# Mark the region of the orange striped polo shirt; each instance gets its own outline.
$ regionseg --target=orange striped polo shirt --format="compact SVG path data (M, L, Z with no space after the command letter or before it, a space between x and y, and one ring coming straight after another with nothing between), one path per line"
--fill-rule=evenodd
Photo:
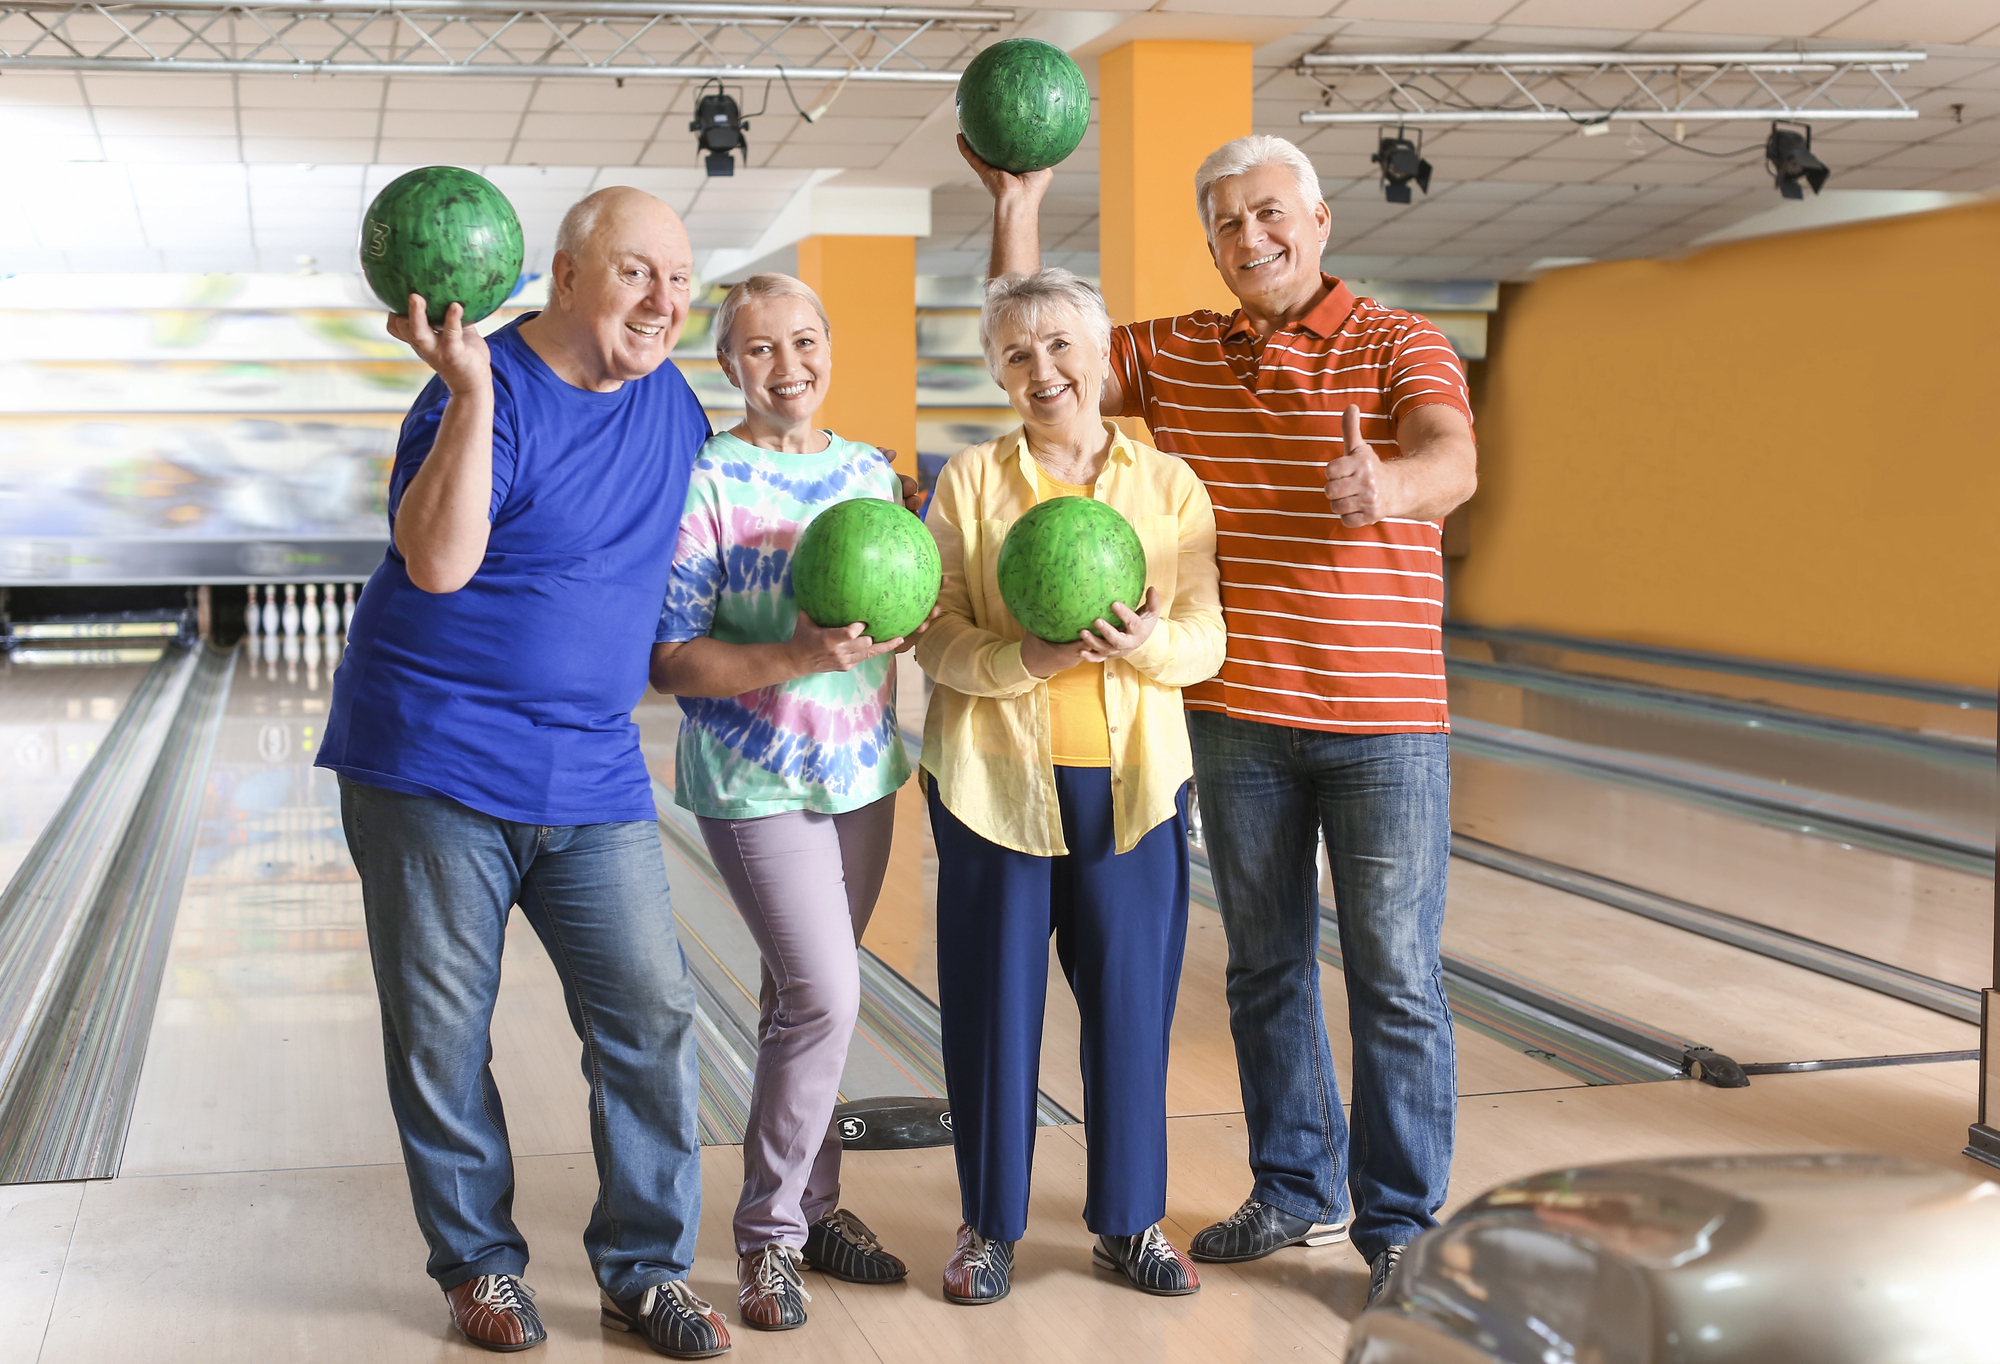
M1344 733L1447 732L1448 726L1442 646L1443 566L1440 523L1397 519L1359 528L1344 527L1324 494L1325 466L1342 452L1342 414L1349 403L1360 407L1362 435L1384 459L1396 456L1396 422L1415 407L1444 403L1472 419L1462 368L1448 340L1424 318L1353 295L1340 281L1324 275L1329 293L1304 318L1273 333L1260 351L1243 315L1204 311L1115 328L1112 362L1125 396L1125 415L1145 418L1157 448L1183 458L1203 480L1214 504L1228 647L1220 674L1183 692L1186 706L1255 721Z

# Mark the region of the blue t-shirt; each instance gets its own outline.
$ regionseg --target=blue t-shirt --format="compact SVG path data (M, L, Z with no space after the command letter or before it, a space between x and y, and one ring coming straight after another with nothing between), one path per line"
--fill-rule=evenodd
M710 431L704 411L672 363L606 394L579 389L561 380L517 333L518 321L489 336L495 396L491 530L484 561L472 579L455 593L430 594L414 586L394 543L361 594L342 663L333 680L330 714L317 763L362 784L449 799L507 821L555 825L655 819L655 809L631 709L646 687L651 643L668 579L691 467ZM448 394L435 377L418 398L403 426L387 498L391 527L403 494L433 445Z

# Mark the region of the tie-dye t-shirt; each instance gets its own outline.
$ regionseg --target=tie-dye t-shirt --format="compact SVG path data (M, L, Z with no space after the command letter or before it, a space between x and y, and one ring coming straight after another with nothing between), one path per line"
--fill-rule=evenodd
M705 818L743 819L797 810L835 814L859 808L899 789L912 770L895 721L893 655L882 655L843 673L818 673L730 698L679 698L684 714L676 763L676 801ZM834 437L824 453L792 454L763 450L725 432L707 440L694 467L657 640L676 643L706 636L730 643L766 643L790 639L797 619L790 576L791 551L806 523L835 503L863 497L901 500L897 474L875 447Z

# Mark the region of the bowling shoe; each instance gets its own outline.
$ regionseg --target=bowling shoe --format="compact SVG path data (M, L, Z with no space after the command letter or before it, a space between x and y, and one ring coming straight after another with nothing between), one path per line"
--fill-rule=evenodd
M907 1270L903 1262L883 1249L877 1236L855 1215L843 1208L818 1219L809 1227L803 1254L806 1265L837 1279L859 1284L895 1282L905 1278Z
M961 1224L957 1245L944 1270L944 1296L951 1302L963 1305L982 1305L999 1301L1007 1296L1011 1287L1011 1272L1014 1256L1014 1242L989 1240L967 1225Z
M1168 1241L1156 1223L1141 1234L1127 1236L1100 1235L1093 1249L1093 1264L1121 1273L1135 1286L1146 1293L1163 1296L1177 1296L1195 1293L1201 1288L1198 1274L1187 1256Z
M1367 1304L1372 1306L1384 1295L1392 1279L1393 1274L1405 1251L1405 1246L1391 1246L1380 1253L1370 1264L1371 1274Z
M812 1299L802 1284L800 1252L794 1248L774 1243L739 1257L739 1315L744 1324L760 1330L775 1331L790 1330L805 1324L807 1317L804 1304Z
M1347 1239L1347 1224L1318 1224L1252 1198L1230 1216L1200 1231L1192 1240L1189 1251L1195 1260L1216 1263L1232 1263L1259 1259L1279 1249L1295 1245L1319 1246Z
M514 1352L537 1346L546 1339L546 1331L532 1302L533 1293L517 1276L494 1273L480 1276L445 1290L454 1325L473 1343L496 1352Z
M609 1329L640 1334L656 1352L675 1358L698 1359L722 1355L732 1347L724 1319L681 1280L671 1280L648 1288L636 1296L621 1300L601 1293L601 1324Z

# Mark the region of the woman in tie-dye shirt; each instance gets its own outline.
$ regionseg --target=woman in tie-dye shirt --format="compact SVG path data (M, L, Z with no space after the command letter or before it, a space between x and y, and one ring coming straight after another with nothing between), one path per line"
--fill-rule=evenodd
M887 870L896 792L911 772L895 718L893 654L912 640L871 641L859 625L820 629L794 603L790 573L792 549L812 517L838 502L867 497L902 500L902 482L879 450L814 427L831 376L830 325L814 291L790 276L763 273L734 287L716 313L717 359L746 400L744 421L707 441L695 466L651 668L655 688L678 696L684 713L676 762L676 800L691 811L763 957L759 1048L744 1148L745 1180L735 1220L742 1319L753 1328L789 1329L805 1322L802 1264L855 1283L892 1282L906 1271L859 1219L838 1206L841 1141L830 1122L860 999L856 949Z

